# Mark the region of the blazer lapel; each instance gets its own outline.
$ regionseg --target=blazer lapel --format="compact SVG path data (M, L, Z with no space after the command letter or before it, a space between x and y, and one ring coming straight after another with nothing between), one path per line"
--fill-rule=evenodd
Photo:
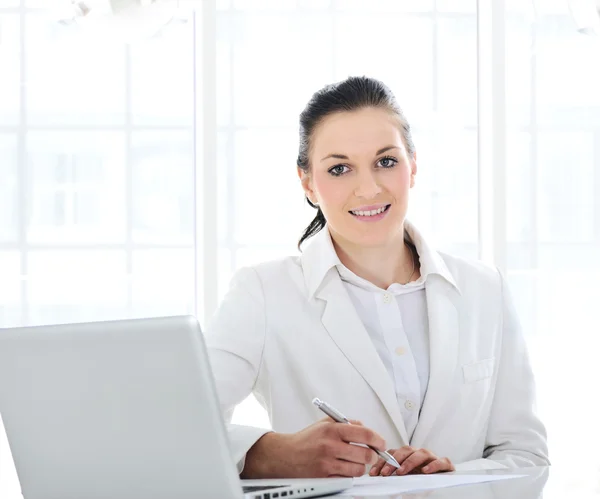
M315 297L326 302L322 317L322 323L333 340L349 361L357 370L378 396L397 429L403 442L408 445L409 441L402 415L399 408L393 383L368 335L340 278L333 268L326 276Z
M456 291L443 279L436 275L431 275L427 281L426 296L428 310L429 326L430 361L430 375L428 387L420 415L418 424L415 430L411 444L416 447L421 447L428 433L439 418L441 409L446 399L453 380L458 361L459 333L459 320L457 308L452 298L456 296Z

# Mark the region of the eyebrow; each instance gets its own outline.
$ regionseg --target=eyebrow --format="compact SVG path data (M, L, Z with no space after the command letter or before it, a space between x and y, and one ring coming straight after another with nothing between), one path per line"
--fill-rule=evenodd
M330 158L343 159L347 160L350 159L346 156L341 154L334 154L336 153L328 155L327 156L321 159L321 161L323 161ZM382 154L387 151L393 149L399 149L399 147L397 146L391 145L380 149L376 152L376 156Z

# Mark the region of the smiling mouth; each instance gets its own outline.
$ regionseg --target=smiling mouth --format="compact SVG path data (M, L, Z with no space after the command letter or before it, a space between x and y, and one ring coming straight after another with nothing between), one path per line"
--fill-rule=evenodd
M366 211L349 211L350 214L357 216L364 216L368 217L371 216L375 216L385 212L391 207L391 204L387 204L387 205L383 207L376 210Z

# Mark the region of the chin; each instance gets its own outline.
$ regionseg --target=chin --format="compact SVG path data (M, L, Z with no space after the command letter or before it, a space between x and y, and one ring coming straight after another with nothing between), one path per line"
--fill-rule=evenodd
M350 238L357 244L366 247L377 247L389 245L398 240L398 236L401 232L402 227L402 223L394 223L392 224L386 224L381 227L374 228L357 233L355 232L354 237Z
M396 240L398 235L401 231L403 224L403 219L398 220L396 216L387 220L382 220L378 222L372 223L359 222L355 220L339 220L339 223L330 223L330 228L336 233L338 237L352 245L364 247L379 247L388 245Z
M345 234L339 234L351 244L363 247L379 247L387 245L394 240L392 233L392 229L388 228L383 230L370 230L362 232L350 231Z

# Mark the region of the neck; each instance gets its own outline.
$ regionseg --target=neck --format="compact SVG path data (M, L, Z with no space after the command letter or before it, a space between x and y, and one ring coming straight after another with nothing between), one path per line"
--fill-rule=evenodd
M398 231L398 236L385 245L370 247L366 247L353 244L330 231L334 247L342 264L355 274L381 288L386 290L392 283L399 283L404 284L419 277L419 267L417 257L412 250L404 241L404 228ZM410 277L414 267L414 274Z

